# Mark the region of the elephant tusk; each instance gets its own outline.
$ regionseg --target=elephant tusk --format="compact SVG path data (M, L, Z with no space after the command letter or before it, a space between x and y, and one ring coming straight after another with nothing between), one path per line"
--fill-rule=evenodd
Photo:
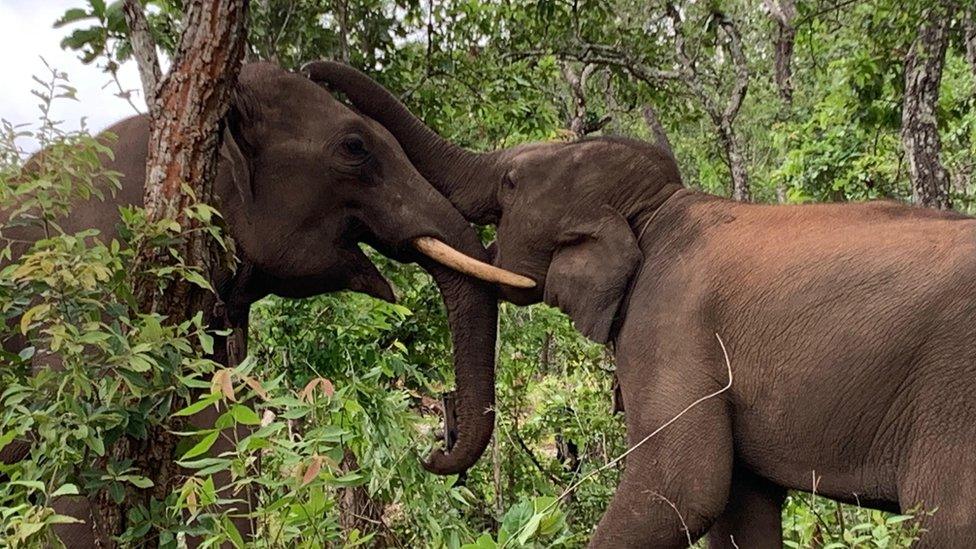
M517 288L534 288L537 284L529 278L493 266L468 256L437 239L432 237L419 237L411 241L417 250L437 262L454 270L472 277L492 283L503 284Z

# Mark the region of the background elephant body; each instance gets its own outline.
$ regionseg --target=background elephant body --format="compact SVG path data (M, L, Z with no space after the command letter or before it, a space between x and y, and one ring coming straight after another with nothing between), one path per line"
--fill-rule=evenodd
M452 453L435 452L428 468L445 474L469 467L488 441L478 438L475 424L493 420L486 407L476 404L492 396L497 309L495 287L446 267L411 250L419 237L435 238L453 259L455 267L489 260L477 234L457 211L419 175L386 129L335 100L325 89L310 80L267 63L245 65L226 120L215 191L219 209L236 244L241 265L234 271L220 270L214 280L222 304L204 313L212 328L235 328L237 358L243 358L249 306L269 293L298 298L347 288L392 301L393 291L358 245L364 241L397 260L419 262L434 278L442 292L451 325L476 328L468 335L458 329L454 341L458 401L473 401L478 414L459 414L459 437ZM95 227L105 239L115 238L119 205L142 204L149 131L148 116L139 116L120 122L108 130L118 138L110 143L115 157L105 162L107 168L121 173L121 189L110 200L79 202L61 225L67 233ZM91 546L86 526L62 530L63 539L72 546ZM22 459L28 449L27 444L10 444L0 458L9 463ZM73 501L61 510L86 521L90 519L85 501ZM22 228L7 236L28 242L41 238L41 232ZM218 344L214 358L226 363L228 349ZM19 352L25 341L6 341L6 347ZM214 414L193 418L203 428ZM219 452L229 443L224 436L212 451Z
M533 144L481 155L468 152L438 137L387 91L354 69L333 63L312 67L315 76L343 92L364 112L389 128L419 170L473 222L498 224L494 264L537 281L535 290L502 289L503 297L520 304L544 301L569 313L578 329L597 342L615 342L630 445L641 445L628 456L622 481L590 544L594 547L683 547L713 527L712 547L780 547L780 510L785 488L812 491L838 499L891 510L939 509L924 521L923 547L968 547L976 544L976 404L976 220L957 214L917 209L886 202L845 205L763 206L742 204L684 190L672 155L655 145L604 137L572 143ZM728 353L733 382L729 378L723 343ZM649 440L647 436L679 417Z

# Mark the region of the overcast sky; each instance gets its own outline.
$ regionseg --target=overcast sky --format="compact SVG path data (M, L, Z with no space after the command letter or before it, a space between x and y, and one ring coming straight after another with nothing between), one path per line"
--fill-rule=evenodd
M54 67L67 73L72 86L77 88L79 101L61 101L56 104L55 118L65 121L65 128L77 128L82 118L87 118L87 125L94 131L102 129L116 121L134 114L132 107L124 100L115 96L116 88L110 77L95 66L81 64L75 52L62 50L58 45L69 29L53 29L53 24L67 8L85 6L84 0L0 0L0 51L3 55L0 65L0 117L14 123L33 122L39 117L38 100L30 91L38 86L31 78L34 74L44 79L46 70L41 60L42 56ZM119 70L119 78L124 88L139 90L133 102L145 110L136 66L130 61Z

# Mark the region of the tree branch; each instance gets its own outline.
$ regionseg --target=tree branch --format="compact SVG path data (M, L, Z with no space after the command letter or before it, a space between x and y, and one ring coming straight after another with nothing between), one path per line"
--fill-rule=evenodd
M142 84L146 102L150 112L155 115L157 111L157 92L162 75L155 44L144 12L139 0L124 0L122 7L125 20L129 28L130 41L132 45L133 55L136 61Z
M737 115L745 98L748 89L749 79L748 63L742 48L741 35L731 19L721 13L716 14L718 23L728 38L728 50L731 56L735 70L735 82L725 109L723 113L723 118L731 123Z

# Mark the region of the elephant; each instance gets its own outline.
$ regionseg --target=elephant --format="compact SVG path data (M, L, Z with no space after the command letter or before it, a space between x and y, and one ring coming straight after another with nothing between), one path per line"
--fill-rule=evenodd
M495 282L523 284L527 281L493 268L478 235L451 204L422 178L386 129L332 97L326 89L307 78L268 62L243 65L223 126L219 161L214 188L218 207L237 248L241 265L234 271L224 268L214 276L220 313L205 311L213 327L246 332L249 305L268 294L297 298L346 289L394 302L394 291L358 245L365 242L395 260L418 263L432 274L444 297L450 324L455 327L454 356L457 389L453 399L462 405L456 418L458 434L452 448L435 450L424 465L435 474L450 474L465 470L481 455L489 439L471 437L480 431L466 426L491 423L497 308ZM121 189L107 201L78 202L61 225L68 233L95 227L105 239L115 236L119 205L142 204L150 123L146 115L126 119L109 128L114 155L105 166L121 174ZM75 547L93 546L89 525L62 528L62 538ZM21 458L30 448L22 441L3 448L0 458L8 464ZM39 230L18 228L5 235L25 242L40 238ZM71 502L66 512L87 520L86 502ZM193 418L197 425L210 426L217 415L211 410ZM215 359L227 361L226 347L219 344Z
M578 330L594 341L614 344L630 451L619 487L589 542L591 547L680 547L708 534L710 547L782 547L781 508L787 490L809 491L840 501L901 513L925 509L920 547L976 547L976 237L976 218L886 201L839 204L770 205L741 203L686 188L673 157L660 147L627 138L597 137L566 143L535 143L483 154L472 153L440 137L372 79L344 65L318 63L305 69L390 130L420 172L473 223L498 223L493 265L535 280L535 288L500 288L501 297L518 304L544 302L568 313Z

